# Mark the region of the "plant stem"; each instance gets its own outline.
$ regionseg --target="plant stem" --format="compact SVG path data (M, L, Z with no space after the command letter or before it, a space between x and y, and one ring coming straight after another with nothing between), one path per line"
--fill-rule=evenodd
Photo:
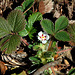
M54 37L52 35L51 38L48 48L48 52L49 51L52 45Z
M29 45L26 40L25 41L22 37L21 40L22 41L28 46Z
M51 40L48 47L48 52L52 44L52 40Z

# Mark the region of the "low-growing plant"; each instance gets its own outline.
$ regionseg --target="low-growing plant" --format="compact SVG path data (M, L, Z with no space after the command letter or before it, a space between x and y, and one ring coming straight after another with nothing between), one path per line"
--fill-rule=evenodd
M41 66L39 65L42 64L42 65L50 62L54 61L54 57L56 53L57 49L56 45L57 41L68 41L72 43L72 41L75 45L75 28L74 30L75 25L69 25L68 18L64 16L63 16L60 17L56 20L55 25L52 21L48 19L43 19L42 14L39 12L35 12L33 13L30 9L34 3L34 0L25 0L22 4L22 5L15 8L16 9L12 11L8 14L7 19L5 19L2 17L0 17L0 47L2 51L6 49L5 53L12 53L12 51L16 50L17 47L21 45L19 44L23 41L26 45L26 42L28 46L28 48L32 48L33 50L37 52L34 56L29 57L29 59L32 63L32 64L31 68L32 67L36 65L39 67L36 67L34 71ZM34 35L32 34L36 33L37 29L36 30L34 26L33 26L36 21L40 21L41 28L44 30L41 30L38 34L36 38L38 38L38 40L36 40L36 44L34 41L33 43L33 39ZM31 38L32 44L29 44L23 39L23 37L26 38L24 37L29 36L30 40ZM44 72L46 74L50 74L53 72L49 69ZM66 29L67 27L68 25L68 33L63 29ZM21 74L25 74L24 70ZM72 70L68 73L71 74ZM70 38L69 36L70 34ZM12 75L14 75L13 73Z
M7 48L6 53L10 53L14 50L16 50L16 47L19 46L21 39L21 38L18 34L19 31L23 30L26 24L25 18L22 12L18 10L13 10L8 16L6 21L3 17L0 17L0 38L2 38L2 41L1 39L0 44L1 50L4 50L6 47L6 50Z
M69 41L70 39L68 34L66 34L68 33L62 30L65 29L67 27L69 23L68 24L68 19L64 16L62 16L58 18L55 23L55 27L52 21L47 19L45 19L41 21L41 25L44 31L51 35L51 37L54 36L57 40L64 41Z
M29 35L30 38L34 37L32 36L36 31L34 27L33 26L34 22L38 20L42 20L42 16L41 13L37 12L38 13L34 13L28 17L28 23L25 19L25 16L22 14L24 13L19 10L14 10L11 12L10 13L7 18L7 20L6 20L2 17L0 17L0 38L2 38L0 42L1 51L2 50L7 49L6 52L6 53L10 53L14 50L16 50L17 46L19 46L21 41L23 41L21 36L25 36Z
M60 41L70 41L69 35L66 31L62 31L68 26L68 19L64 16L62 16L58 18L55 23L55 27L52 21L48 19L43 19L40 23L42 27L45 32L40 31L38 34L38 40L42 42L42 43L34 45L33 46L33 50L37 50L37 54L34 56L29 58L32 62L34 65L33 61L38 60L36 61L42 60L38 63L40 64L41 63L46 64L46 63L54 61L54 57L55 55L57 50L56 45L56 40L55 42L54 38ZM41 59L36 59L39 58ZM36 64L38 64L37 62Z

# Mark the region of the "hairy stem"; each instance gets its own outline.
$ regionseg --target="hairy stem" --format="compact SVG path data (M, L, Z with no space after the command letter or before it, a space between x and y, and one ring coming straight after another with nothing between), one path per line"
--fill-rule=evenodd
M50 49L52 44L52 40L51 40L48 47L48 52L49 50Z
M22 37L21 40L22 41L28 46L29 45L26 40L25 41Z

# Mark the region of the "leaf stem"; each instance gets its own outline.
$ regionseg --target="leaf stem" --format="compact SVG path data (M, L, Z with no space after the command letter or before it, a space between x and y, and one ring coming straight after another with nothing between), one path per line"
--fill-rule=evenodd
M25 41L22 37L21 40L22 41L28 46L29 45L26 40Z

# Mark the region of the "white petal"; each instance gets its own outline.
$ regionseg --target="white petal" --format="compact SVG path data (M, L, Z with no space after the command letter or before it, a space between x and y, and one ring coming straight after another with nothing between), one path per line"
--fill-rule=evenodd
M47 35L46 40L49 40L50 36L49 38L49 35Z
M41 42L43 40L38 36L38 38Z
M47 36L47 34L43 34L43 36Z
M42 41L42 43L44 44L48 41L46 40Z
M43 32L41 31L37 34L40 36L42 36Z

